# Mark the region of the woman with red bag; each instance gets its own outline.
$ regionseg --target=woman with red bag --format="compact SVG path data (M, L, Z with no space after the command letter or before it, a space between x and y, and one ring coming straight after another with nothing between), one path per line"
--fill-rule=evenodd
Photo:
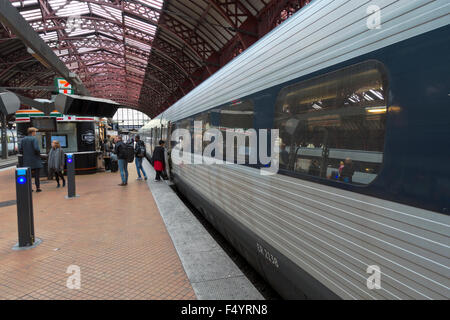
M159 141L159 146L157 146L154 150L152 158L152 162L156 173L155 181L160 181L161 179L161 174L164 169L165 159L165 150L164 148L165 142L162 140Z

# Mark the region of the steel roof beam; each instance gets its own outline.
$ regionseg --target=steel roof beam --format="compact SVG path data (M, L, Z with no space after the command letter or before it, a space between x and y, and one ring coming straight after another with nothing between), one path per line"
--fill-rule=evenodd
M39 36L17 10L9 1L0 1L0 21L5 25L19 38L23 41L25 45L33 51L36 55L37 59L52 69L58 74L69 81L73 86L74 89L81 94L85 95L89 94L86 88L79 80L74 81L69 75L70 71L58 58L53 51Z

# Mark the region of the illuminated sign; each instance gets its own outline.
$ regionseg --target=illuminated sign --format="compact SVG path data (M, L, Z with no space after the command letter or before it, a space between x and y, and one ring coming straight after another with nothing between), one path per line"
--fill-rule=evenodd
M73 161L73 154L69 153L71 154L66 154L67 156L67 163L72 163Z
M73 94L73 91L72 86L69 82L62 78L56 78L55 80L58 93L71 94Z
M16 169L17 175L17 183L20 184L25 184L27 181L26 175L27 171L26 169L22 168L18 168Z

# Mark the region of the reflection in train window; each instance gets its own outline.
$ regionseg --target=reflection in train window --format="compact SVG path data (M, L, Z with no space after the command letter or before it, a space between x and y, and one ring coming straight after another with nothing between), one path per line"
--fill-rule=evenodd
M220 130L222 131L223 139L223 155L224 159L227 159L226 146L227 136L227 130L235 133L234 141L234 156L230 155L235 163L238 159L243 163L248 163L250 150L249 139L244 131L254 128L254 103L250 100L236 100L220 109ZM238 140L242 135L245 140L245 145L238 146Z
M280 169L323 178L339 180L344 182L358 184L368 184L374 180L380 170L383 159L387 105L387 78L382 64L376 61L368 61L289 86L281 90L276 103L275 128L279 128L280 140Z

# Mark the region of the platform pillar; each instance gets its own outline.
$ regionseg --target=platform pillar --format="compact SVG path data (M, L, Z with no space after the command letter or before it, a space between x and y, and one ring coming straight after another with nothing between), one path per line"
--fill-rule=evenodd
M20 250L34 247L40 243L40 239L35 238L34 226L33 205L32 198L31 169L28 167L23 167L21 168L16 168L15 174L16 188L17 215L18 219L18 243L13 248L13 250Z
M67 185L68 195L65 197L68 199L79 197L76 193L75 171L75 158L73 153L70 153L66 154L67 175Z

